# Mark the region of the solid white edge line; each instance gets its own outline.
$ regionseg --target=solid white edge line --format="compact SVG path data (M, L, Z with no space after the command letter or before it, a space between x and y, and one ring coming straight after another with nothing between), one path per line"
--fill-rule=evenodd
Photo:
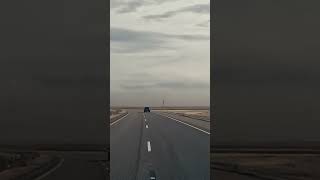
M129 113L126 114L126 115L115 121L111 123L110 122L110 126L111 126L118 122L127 116L128 116Z
M199 128L196 127L187 123L186 123L174 118L160 114L159 115L169 118L173 120L181 123L188 126L200 131L207 134L210 134L210 132L208 132Z
M45 173L34 179L35 180L39 180L47 176L53 172L57 169L63 164L64 160L65 159L61 159L59 163L54 167Z
M150 141L147 141L148 152L152 151L151 150L151 145Z

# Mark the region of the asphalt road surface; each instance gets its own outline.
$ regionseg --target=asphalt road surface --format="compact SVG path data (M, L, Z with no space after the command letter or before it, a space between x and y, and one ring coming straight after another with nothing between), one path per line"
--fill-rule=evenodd
M142 180L146 179L150 180L153 177L158 180L189 180L210 180L210 163L209 161L210 135L201 131L153 112L149 113L145 113L137 111L130 110L127 116L114 123L110 127L111 136L110 139L111 146L110 153L110 174L111 180Z

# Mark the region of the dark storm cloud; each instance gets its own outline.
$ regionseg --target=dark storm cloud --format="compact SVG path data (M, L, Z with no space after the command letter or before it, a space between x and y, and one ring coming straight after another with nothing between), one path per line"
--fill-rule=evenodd
M169 11L165 12L165 13L154 15L150 15L144 16L144 18L149 20L153 19L157 20L158 19L162 19L171 17L176 15L180 13L191 12L193 13L208 14L210 13L210 4L198 4L194 5L178 9L179 10Z
M216 30L214 40L214 65L212 70L214 79L214 103L216 107L216 133L214 133L214 142L232 141L263 142L288 141L300 142L311 140L320 141L320 134L316 127L320 125L317 120L320 116L318 109L320 82L320 55L319 51L320 43L319 31L320 27L319 16L319 1L261 1L247 0L243 1L231 0L215 2L215 24Z
M204 40L209 40L209 36L203 35L191 34L193 35L169 34L162 33L147 31L137 31L121 28L117 28L111 27L110 32L110 39L111 43L121 43L121 46L115 46L117 45L111 46L111 51L117 53L134 53L151 50L157 49L157 50L161 49L165 49L169 50L175 47L171 47L169 43L173 40L193 41Z

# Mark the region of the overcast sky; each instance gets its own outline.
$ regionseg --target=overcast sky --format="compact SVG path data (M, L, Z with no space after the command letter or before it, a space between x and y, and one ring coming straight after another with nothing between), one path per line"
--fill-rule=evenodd
M111 67L110 71L111 105L140 106L148 105L151 106L157 106L162 105L162 99L165 99L165 105L178 106L209 105L210 89L210 0L197 0L199 1L188 0L111 0L110 19L110 45Z

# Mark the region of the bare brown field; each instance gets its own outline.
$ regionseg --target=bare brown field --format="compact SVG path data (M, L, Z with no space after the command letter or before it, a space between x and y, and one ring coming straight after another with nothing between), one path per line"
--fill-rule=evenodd
M120 109L120 108L118 109L110 109L110 122L112 122L117 119L123 117L126 113L127 115L127 111L124 109Z
M183 109L185 110L157 110L155 111L160 111L170 113L174 113L174 114L190 118L195 119L207 121L210 121L210 111L208 110L197 110L191 109L187 110Z

